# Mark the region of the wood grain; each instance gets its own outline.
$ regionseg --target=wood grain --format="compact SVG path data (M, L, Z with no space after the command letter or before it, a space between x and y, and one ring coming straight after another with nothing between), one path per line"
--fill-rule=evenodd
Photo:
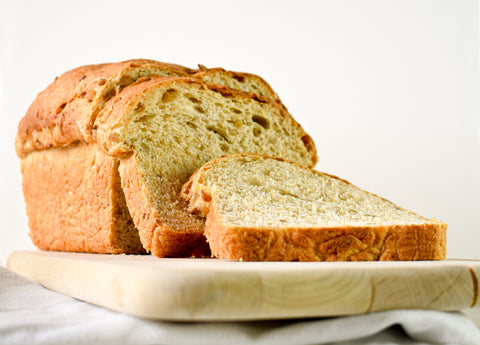
M8 268L55 291L114 310L145 318L164 320L197 321L204 320L247 320L337 316L403 308L415 308L441 310L456 310L480 306L478 299L478 278L480 274L480 261L456 260L420 262L241 262L212 259L161 259L150 256L109 255L35 251L19 251L11 254L7 263Z

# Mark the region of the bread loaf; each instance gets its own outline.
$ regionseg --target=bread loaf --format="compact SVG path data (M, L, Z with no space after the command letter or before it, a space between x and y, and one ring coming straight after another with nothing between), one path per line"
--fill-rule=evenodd
M20 123L16 143L17 154L21 157L24 190L31 237L40 249L106 253L140 253L146 250L158 256L202 256L210 254L203 235L204 220L186 212L186 204L179 196L181 186L196 169L209 160L226 153L252 151L281 156L311 167L317 162L315 148L311 139L288 113L268 84L257 76L215 69L190 70L185 67L148 60L134 60L126 62L82 67L64 74L38 96ZM245 91L229 89L225 84L241 88ZM68 195L62 193L63 185Z
M248 153L239 153L218 158L206 164L196 171L182 189L182 197L189 202L188 211L206 218L206 236L214 256L219 258L252 261L321 261L406 260L440 260L446 257L446 224L420 216L378 196L362 190L346 181L282 159Z

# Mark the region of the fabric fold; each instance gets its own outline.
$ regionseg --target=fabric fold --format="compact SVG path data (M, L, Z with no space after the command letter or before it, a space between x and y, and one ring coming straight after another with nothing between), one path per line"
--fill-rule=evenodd
M212 345L218 344L259 345L274 344L278 345L345 344L441 344L480 345L480 331L470 319L460 313L422 310L396 310L360 315L331 318L291 320L236 322L165 322L146 320L104 309L49 290L0 266L0 344L55 344L90 345L94 343L109 344L168 344L181 345L185 344Z

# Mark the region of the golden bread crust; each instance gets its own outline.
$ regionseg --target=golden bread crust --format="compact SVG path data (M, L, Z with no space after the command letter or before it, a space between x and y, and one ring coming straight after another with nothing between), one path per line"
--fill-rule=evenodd
M26 203L31 237L34 244L41 249L50 250L101 253L124 253L139 254L144 252L121 191L118 170L118 160L102 153L93 145L84 143L63 148L53 148L47 151L33 152L21 161L24 194Z
M213 203L206 222L205 235L208 240L213 256L219 258L246 261L382 261L444 260L446 256L446 224L440 223L414 224L406 226L394 225L382 226L307 228L255 228L231 227L221 222Z

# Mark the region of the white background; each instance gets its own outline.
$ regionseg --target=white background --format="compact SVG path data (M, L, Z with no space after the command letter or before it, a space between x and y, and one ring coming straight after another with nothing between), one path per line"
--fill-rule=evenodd
M448 223L448 258L480 258L480 136L479 75L479 3L472 0L360 1L170 1L0 1L0 109L1 113L0 214L0 254L4 261L12 250L33 248L29 238L22 193L19 161L14 152L14 140L17 124L38 92L42 90L58 75L72 68L91 63L112 62L142 57L194 67L198 64L260 74L269 82L295 117L311 135L317 144L319 159L317 169L337 175L427 217L435 217Z

